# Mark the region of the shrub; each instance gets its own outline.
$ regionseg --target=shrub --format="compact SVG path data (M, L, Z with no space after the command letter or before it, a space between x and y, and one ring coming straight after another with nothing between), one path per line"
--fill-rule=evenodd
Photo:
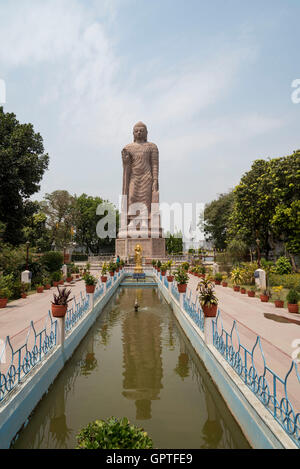
M286 298L288 303L291 304L298 304L300 297L300 296L296 290L295 289L291 289L288 294Z
M199 284L197 288L198 291L200 291L199 296L200 303L202 307L208 306L208 307L216 305L218 305L218 299L215 294L214 288L210 280L207 280L203 279Z
M41 264L45 266L50 273L56 272L57 271L61 269L63 264L64 259L63 258L63 254L59 252L48 252L43 255L40 260Z
M62 273L59 271L55 272L53 272L51 276L52 281L55 282L59 282L62 278Z
M285 257L281 257L277 260L276 265L276 273L280 275L289 274L292 272L292 267L290 261Z
M0 298L7 298L7 299L11 298L11 297L13 293L13 275L9 275L5 276L1 276L0 279Z
M300 292L300 274L290 274L286 275L270 274L269 277L269 281L271 286L274 286L281 285L285 288L291 290L289 289L294 289L299 292Z
M221 282L223 280L223 276L222 273L216 273L214 277L215 280Z
M182 270L183 268L186 272L187 271L189 270L190 264L188 262L185 262L181 264Z
M113 417L112 417L107 420L97 420L81 430L77 436L77 440L78 444L77 449L153 449L153 443L151 439L144 430L133 425L125 418L119 420Z

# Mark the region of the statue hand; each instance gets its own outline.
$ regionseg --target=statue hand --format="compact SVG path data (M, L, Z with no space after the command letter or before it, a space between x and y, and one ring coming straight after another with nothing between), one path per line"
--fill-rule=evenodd
M129 163L130 159L130 154L125 148L122 152L122 155L123 161L125 164Z
M152 191L153 192L158 192L158 183L156 180L153 184Z

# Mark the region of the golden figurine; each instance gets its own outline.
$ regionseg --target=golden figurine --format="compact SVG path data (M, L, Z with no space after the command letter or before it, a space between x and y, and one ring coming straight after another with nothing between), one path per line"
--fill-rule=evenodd
M135 262L136 266L135 267L135 274L143 274L142 259L142 251L143 253L142 247L138 244L135 248Z

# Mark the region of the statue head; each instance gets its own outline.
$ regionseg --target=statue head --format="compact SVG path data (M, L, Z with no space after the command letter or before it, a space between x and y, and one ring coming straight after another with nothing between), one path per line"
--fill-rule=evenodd
M141 122L138 122L134 127L133 132L134 138L134 142L142 143L143 142L147 142L148 132L147 128L145 124Z

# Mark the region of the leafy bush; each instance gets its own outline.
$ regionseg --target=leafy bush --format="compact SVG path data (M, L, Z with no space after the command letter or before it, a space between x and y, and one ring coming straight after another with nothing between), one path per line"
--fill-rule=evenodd
M290 261L285 257L281 257L277 260L276 265L276 273L280 275L289 274L292 272L292 267Z
M13 293L13 275L11 274L12 275L2 276L0 278L0 298L7 298L7 299L11 298L11 297Z
M77 449L153 449L153 443L151 439L144 430L133 425L125 418L119 420L113 417L112 417L107 420L97 420L81 430L77 436L77 440L78 444Z
M280 285L287 289L294 289L299 292L300 292L300 274L290 274L286 275L270 274L269 277L269 281L271 286L275 286Z
M300 297L299 293L294 289L291 289L288 294L286 298L288 303L291 304L298 304Z
M59 271L55 272L53 272L51 276L52 281L55 282L59 282L62 278L62 273Z
M223 276L222 273L216 273L214 277L215 280L221 282L223 280Z
M64 259L63 258L63 254L59 252L48 252L43 255L40 260L41 264L45 266L50 273L52 273L58 271L62 268Z

